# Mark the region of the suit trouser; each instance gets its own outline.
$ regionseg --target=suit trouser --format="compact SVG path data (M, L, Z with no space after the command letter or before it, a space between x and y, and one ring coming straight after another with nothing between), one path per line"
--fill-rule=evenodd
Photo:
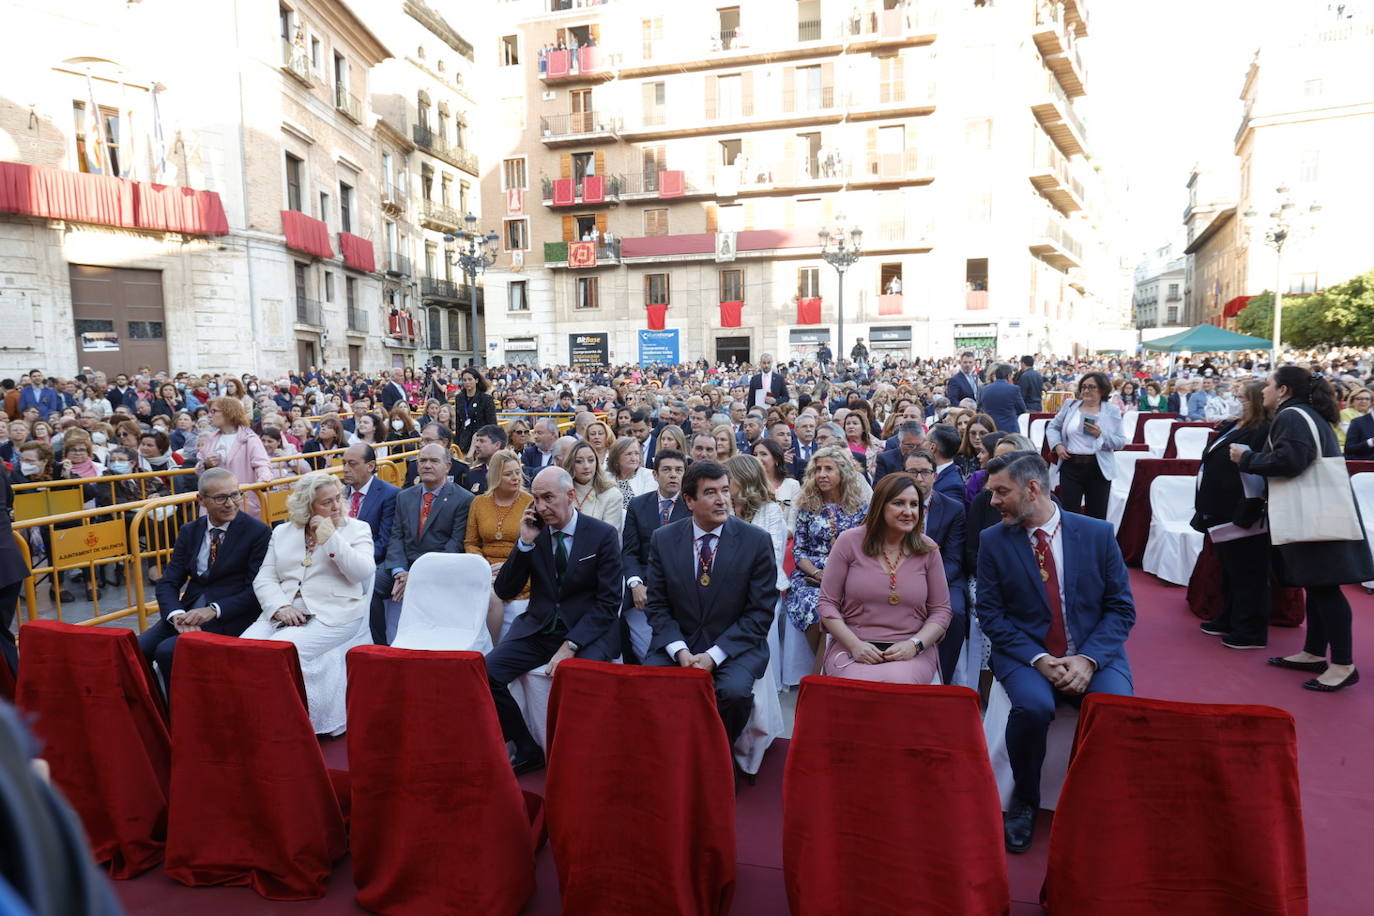
M952 614L950 623L938 646L941 679L943 684L950 684L964 643L967 637L968 623L967 598L962 588L955 583L949 588L949 592Z
M1041 772L1046 753L1047 733L1060 700L1077 702L1078 698L1057 693L1046 678L1031 666L1017 666L1010 674L999 678L1010 699L1012 707L1006 726L1006 743L1014 781L1013 798L1039 808ZM1133 696L1133 687L1129 679L1118 671L1107 668L1094 673L1086 692Z
M725 728L730 746L734 744L747 725L753 710L753 687L756 679L744 664L736 658L729 658L712 672L714 688L718 711ZM665 650L650 651L649 657L644 660L645 665L666 667L678 665L676 661L668 657Z
M174 652L179 633L166 619L161 618L138 637L140 649L149 663L156 663L161 673L165 687L169 695Z
M7 664L13 674L17 675L18 663L18 655L15 643L15 637L11 629L17 610L17 603L24 581L20 580L0 588L0 661Z
M1089 456L1092 460L1079 460L1079 456L1074 456L1069 460L1061 463L1060 478L1060 495L1063 507L1066 511L1077 512L1083 505L1083 513L1094 518L1105 519L1112 482L1105 478L1095 456Z
M1307 635L1304 644L1304 651L1316 656L1326 656L1329 646L1331 665L1353 665L1352 611L1350 605L1339 585L1306 586Z
M369 609L369 623L372 641L376 645L387 645L386 632L386 619L385 602L390 599L393 582L391 572L378 566L375 575L374 589Z
M1220 566L1223 608L1216 622L1231 633L1231 640L1238 643L1262 645L1266 643L1268 623L1271 611L1272 595L1269 568L1270 539L1268 535L1257 535L1224 542L1213 542Z
M489 685L506 740L514 742L518 756L537 746L509 689L509 684L519 677L546 664L566 641L568 629L560 620L552 633L539 632L514 639L506 638L485 658ZM580 651L577 657L609 662L599 642Z

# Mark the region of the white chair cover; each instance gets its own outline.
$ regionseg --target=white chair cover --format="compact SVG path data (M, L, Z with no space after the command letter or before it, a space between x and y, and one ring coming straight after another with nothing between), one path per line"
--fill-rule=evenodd
M1138 451L1117 451L1115 455L1116 475L1113 479L1109 495L1109 502L1106 520L1112 523L1114 530L1119 530L1134 477L1136 462L1142 458L1154 457L1148 452Z
M1358 510L1364 526L1367 540L1371 545L1371 549L1374 550L1374 473L1357 473L1350 478ZM1362 583L1363 587L1374 589L1374 580Z
M750 775L756 775L766 751L773 741L785 731L785 725L778 691L775 685L776 680L775 663L771 656L764 676L755 681L753 689L753 707L749 721L735 742L732 749L735 760L741 770Z
M1157 458L1162 456L1167 446L1169 432L1176 420L1170 418L1158 419L1150 418L1145 421L1144 440L1152 456Z
M1134 408L1123 414L1122 420L1122 434L1126 442L1133 442L1135 431L1141 416L1140 412Z
M1150 496L1152 516L1148 539L1142 560L1142 569L1168 582L1182 586L1187 586L1204 543L1203 535L1190 527L1189 522L1194 512L1195 477L1180 475L1159 476L1152 482Z
M490 652L492 644L486 621L491 585L490 564L480 556L467 554L427 553L418 558L410 570L393 645L398 648L432 650L458 650Z
M554 679L544 673L544 665L539 667L519 677L509 685L510 692L517 703L530 733L541 749L547 753L546 735L547 727L547 707Z
M1029 428L1029 437L1034 445L1036 450L1042 449L1045 437L1045 431L1049 423L1051 422L1049 418L1038 418L1031 422Z
M1180 427L1175 434L1176 457L1182 459L1200 459L1213 429L1202 427Z
M1048 732L1046 754L1041 772L1040 807L1047 810L1054 810L1065 778L1078 718L1078 708L1065 704L1058 706ZM1006 725L1011 709L1010 698L999 681L993 680L984 717L984 728L990 759L998 786L1002 809L1006 811L1009 807L1014 784L1006 743Z
M1018 432L1022 435L1027 435L1029 430L1030 413L1018 414Z

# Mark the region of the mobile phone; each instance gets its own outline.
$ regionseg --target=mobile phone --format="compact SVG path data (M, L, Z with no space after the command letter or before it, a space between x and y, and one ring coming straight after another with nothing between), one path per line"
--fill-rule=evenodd
M537 511L533 511L530 515L531 524L538 529L545 527L545 522Z

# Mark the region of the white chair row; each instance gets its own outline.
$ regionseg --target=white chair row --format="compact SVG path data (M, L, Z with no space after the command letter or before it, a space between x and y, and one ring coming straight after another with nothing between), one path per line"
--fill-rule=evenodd
M1142 569L1176 585L1187 586L1197 560L1203 548L1204 536L1191 527L1190 522L1194 512L1195 477L1180 475L1165 475L1155 478L1150 487L1151 521L1147 543L1142 559Z

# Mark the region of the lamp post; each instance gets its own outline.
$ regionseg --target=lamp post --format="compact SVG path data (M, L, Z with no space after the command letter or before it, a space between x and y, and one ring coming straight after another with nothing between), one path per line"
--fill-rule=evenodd
M1288 241L1312 229L1311 220L1319 214L1321 209L1319 204L1309 203L1305 212L1307 218L1299 224L1299 208L1292 198L1288 186L1281 186L1275 190L1280 202L1269 215L1269 223L1264 232L1264 240L1276 251L1275 266L1275 280L1273 300L1273 317L1271 371L1277 370L1280 366L1282 319L1283 250ZM1252 207L1244 213L1246 235L1250 234L1257 225L1258 214Z
M468 282L469 294L469 340L473 355L473 365L481 365L485 354L478 349L477 320L477 276L497 261L499 236L492 230L484 235L476 230L477 217L470 212L464 218L465 227L456 234L446 234L443 241L447 244L459 243L452 263L464 273Z
M837 271L838 279L836 367L838 368L845 356L844 343L844 285L845 273L861 256L862 230L856 227L852 228L847 232L838 226L834 232L823 228L818 234L823 259Z

